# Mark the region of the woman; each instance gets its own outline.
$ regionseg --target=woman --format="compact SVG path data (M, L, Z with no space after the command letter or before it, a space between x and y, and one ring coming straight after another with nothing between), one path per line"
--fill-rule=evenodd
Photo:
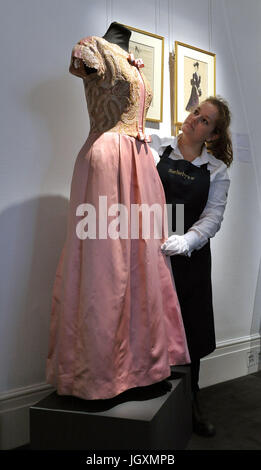
M209 97L191 112L182 125L182 132L178 137L169 140L170 146L162 143L158 151L161 158L157 167L165 192L167 204L172 204L173 211L172 216L173 224L176 219L176 204L184 204L184 235L172 235L162 246L162 250L167 256L171 256L171 262L186 333L191 360L191 382L193 397L193 428L196 433L206 436L211 436L215 434L214 426L204 420L199 408L197 398L199 375L200 359L215 350L215 337L212 298L210 238L214 236L220 228L226 204L229 185L229 180L227 169L232 162L233 156L231 140L229 135L230 113L227 103L221 98ZM175 226L171 227L175 233Z

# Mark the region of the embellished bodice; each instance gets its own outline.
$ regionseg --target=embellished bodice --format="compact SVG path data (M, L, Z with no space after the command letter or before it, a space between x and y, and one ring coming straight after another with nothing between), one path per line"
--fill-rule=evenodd
M72 53L70 67L70 72L82 78L83 78L84 87L90 119L90 133L116 132L129 135L143 140L145 121L146 115L152 99L152 91L150 85L145 76L142 72L138 61L130 60L130 54L117 45L111 43L100 37L92 36L81 39L74 47ZM87 73L84 64L89 68L94 69L91 73Z

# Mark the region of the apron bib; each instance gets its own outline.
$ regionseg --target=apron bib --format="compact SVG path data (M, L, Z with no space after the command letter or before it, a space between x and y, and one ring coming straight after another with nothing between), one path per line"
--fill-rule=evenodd
M171 263L182 314L190 355L192 361L202 358L212 352L216 348L212 296L210 240L207 244L199 250L194 250L190 258L182 255L171 256ZM176 204L184 204L184 234L198 220L207 203L210 183L210 174L206 163L198 167L185 160L173 160L168 157L172 150L170 145L165 150L157 167L164 189L167 203L172 205L172 231L176 231Z

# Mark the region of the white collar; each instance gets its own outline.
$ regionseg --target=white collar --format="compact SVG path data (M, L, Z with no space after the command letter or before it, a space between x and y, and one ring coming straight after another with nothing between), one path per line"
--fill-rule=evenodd
M197 157L193 160L193 163L196 163L196 161L200 162L202 164L207 163L210 161L209 154L205 145L204 143L202 150L201 155ZM176 155L180 156L183 160L184 159L183 155L182 155L178 146L178 136L174 137L171 144L170 144Z

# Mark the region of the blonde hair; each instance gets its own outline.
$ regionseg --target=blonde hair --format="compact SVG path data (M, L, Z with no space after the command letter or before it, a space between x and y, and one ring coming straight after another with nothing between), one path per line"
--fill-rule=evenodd
M204 100L204 102L208 102L215 106L218 110L219 115L217 119L215 128L213 132L220 136L216 139L206 143L207 150L212 154L218 159L223 161L229 168L233 160L233 152L231 136L229 128L231 120L231 115L228 104L223 98L219 96L215 97L211 96Z

